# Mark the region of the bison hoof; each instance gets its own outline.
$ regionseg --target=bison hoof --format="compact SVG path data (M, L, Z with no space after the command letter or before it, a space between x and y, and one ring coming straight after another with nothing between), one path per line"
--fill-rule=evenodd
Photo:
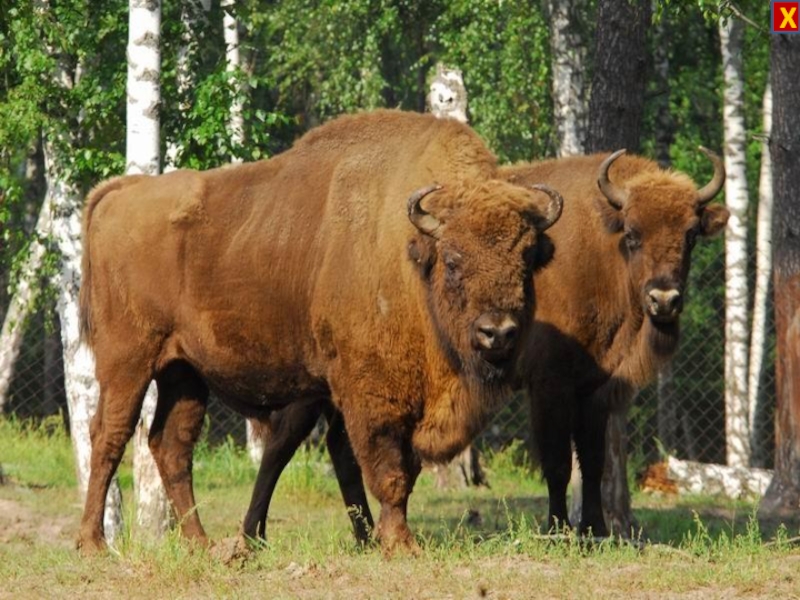
M101 554L105 554L108 550L108 546L103 538L86 537L82 536L76 540L76 548L81 556L85 557L96 556Z
M422 555L422 549L410 533L406 535L390 537L381 537L380 544L384 558L391 558L395 556L409 556L416 557Z

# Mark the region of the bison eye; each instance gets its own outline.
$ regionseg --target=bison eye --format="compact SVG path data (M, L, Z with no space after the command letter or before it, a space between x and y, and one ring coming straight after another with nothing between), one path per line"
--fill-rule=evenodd
M448 254L444 256L444 260L445 266L448 272L453 273L458 271L460 267L461 261L460 255L456 254Z
M637 231L632 229L625 230L624 237L625 243L628 249L632 251L640 248L642 244L641 238L641 234Z

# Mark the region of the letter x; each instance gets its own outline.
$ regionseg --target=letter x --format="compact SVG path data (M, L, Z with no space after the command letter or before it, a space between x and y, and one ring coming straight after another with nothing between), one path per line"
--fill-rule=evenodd
M794 16L797 11L797 7L791 7L790 9L785 7L780 7L783 18L780 28L782 30L786 28L793 29L799 29L797 24Z

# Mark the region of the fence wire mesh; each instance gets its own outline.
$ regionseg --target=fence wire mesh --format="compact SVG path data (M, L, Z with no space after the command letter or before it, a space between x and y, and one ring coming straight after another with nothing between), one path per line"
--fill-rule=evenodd
M689 297L681 322L681 345L670 365L662 371L657 381L640 392L630 408L628 415L629 451L632 464L642 466L659 460L661 447L682 458L704 462L724 463L726 458L724 349L725 337L724 249L721 239L695 249L688 293ZM39 418L62 414L68 428L60 336L57 319L48 320L41 311L28 319L20 354L14 362L13 377L5 399L0 398L3 413L21 418ZM771 295L768 303L764 365L761 373L755 422L752 428L753 466L771 467L773 462L775 385L775 337ZM517 394L502 408L478 439L478 445L499 448L517 439L529 442L528 407L523 394ZM245 422L242 416L213 397L209 401L207 435L212 443L231 437L240 444L245 442Z

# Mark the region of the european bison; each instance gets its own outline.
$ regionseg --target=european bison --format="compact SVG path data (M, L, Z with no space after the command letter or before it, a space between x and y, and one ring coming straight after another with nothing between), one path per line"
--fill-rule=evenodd
M507 393L519 347L534 312L533 271L538 234L559 219L562 199L550 190L546 196L499 178L495 160L471 129L455 122L395 110L339 118L308 133L286 152L270 160L202 172L178 171L156 177L130 176L105 181L90 193L85 210L81 318L83 335L94 351L101 398L92 426L91 474L78 543L86 552L104 548L102 518L106 492L139 415L145 390L152 379L158 384L158 401L149 443L184 536L208 543L196 511L191 474L192 451L201 429L209 388L247 416L264 418L276 408L331 401L343 416L354 452L368 485L382 506L376 534L386 552L398 546L416 549L406 521L406 505L423 460L447 461L467 444Z
M723 230L729 215L725 206L708 204L724 183L724 168L718 156L704 150L715 165L713 180L699 191L685 174L663 170L655 163L642 157L626 156L623 149L610 155L581 156L504 168L503 176L514 182L542 182L558 189L564 196L564 214L548 234L556 248L553 259L534 276L537 293L537 312L521 360L521 373L531 397L533 432L549 494L549 526L568 525L566 493L571 471L571 438L575 443L583 478L583 505L579 531L607 536L601 501L601 480L604 463L604 440L609 411L623 409L639 388L654 379L658 366L671 357L678 346L679 318L683 306L692 249L699 237L711 236Z

